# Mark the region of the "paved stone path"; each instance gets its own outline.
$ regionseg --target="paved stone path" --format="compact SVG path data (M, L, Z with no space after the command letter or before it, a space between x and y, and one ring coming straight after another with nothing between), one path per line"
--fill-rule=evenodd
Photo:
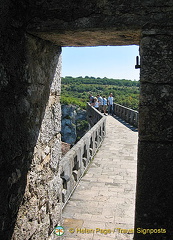
M133 236L132 232L134 227L135 188L136 182L137 149L137 143L138 133L128 128L111 116L107 116L106 129L107 133L100 149L94 158L87 172L77 187L70 200L63 211L63 227L65 227L65 234L63 239L71 240L75 239L82 240L107 240L111 239L122 240L132 240Z

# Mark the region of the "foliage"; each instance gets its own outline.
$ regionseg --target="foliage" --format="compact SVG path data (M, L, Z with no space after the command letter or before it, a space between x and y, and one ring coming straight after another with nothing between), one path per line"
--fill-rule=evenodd
M63 95L62 93L61 98L61 103L66 105L73 104L71 105L76 105L83 109L86 109L86 99L85 102L81 101L78 97L74 97L70 95L65 95L67 94Z
M89 125L88 127L88 121L84 120L78 120L76 126L77 124L77 130L80 131L84 131L84 129L88 129Z
M63 78L62 79L62 86L61 103L66 104L70 104L77 105L82 108L86 108L86 102L88 101L88 97L91 92L95 97L99 94L102 96L106 95L104 96L108 97L110 93L111 92L112 92L114 97L114 102L115 102L138 111L139 85L140 85L139 81L134 81L122 79L122 80L118 79L98 78L90 77L86 76L85 78L81 77L74 78L70 76Z
M89 125L88 121L84 120L78 120L76 124L77 137L77 141L79 141L82 136L84 136L84 134L88 131L89 127Z

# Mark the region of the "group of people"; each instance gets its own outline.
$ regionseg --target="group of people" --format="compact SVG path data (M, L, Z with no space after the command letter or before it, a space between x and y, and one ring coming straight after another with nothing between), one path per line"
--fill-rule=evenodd
M89 101L90 105L94 107L101 112L105 113L104 114L104 115L108 115L106 114L107 110L107 105L108 107L108 114L113 115L113 95L111 92L107 99L104 95L103 98L101 95L97 95L97 97L94 97L91 93L89 96Z

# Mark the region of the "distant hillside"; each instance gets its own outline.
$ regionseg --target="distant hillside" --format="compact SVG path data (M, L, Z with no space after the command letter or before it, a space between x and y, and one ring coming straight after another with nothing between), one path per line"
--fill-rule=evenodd
M62 78L62 82L61 103L64 104L72 104L80 106L81 108L85 108L86 107L86 103L88 100L89 93L92 93L95 97L98 93L99 95L108 97L110 92L112 92L114 97L114 102L115 102L138 111L139 95L139 85L140 85L139 81L134 81L122 79L118 79L98 78L90 77L86 76L85 78L81 77L74 78L70 76L66 76L68 77Z

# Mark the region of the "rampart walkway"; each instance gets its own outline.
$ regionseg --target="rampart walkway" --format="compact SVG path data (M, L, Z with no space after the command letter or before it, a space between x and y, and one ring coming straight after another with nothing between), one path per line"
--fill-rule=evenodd
M71 240L76 239L80 240L84 239L89 240L100 240L104 239L107 240L111 239L122 240L132 239L134 234L129 234L134 227L135 188L136 182L137 149L137 138L138 134L137 131L133 131L111 116L107 116L106 129L106 136L100 149L95 156L87 172L80 182L67 205L65 207L63 211L63 227L65 227L65 232L64 239ZM129 233L124 233L127 229Z

